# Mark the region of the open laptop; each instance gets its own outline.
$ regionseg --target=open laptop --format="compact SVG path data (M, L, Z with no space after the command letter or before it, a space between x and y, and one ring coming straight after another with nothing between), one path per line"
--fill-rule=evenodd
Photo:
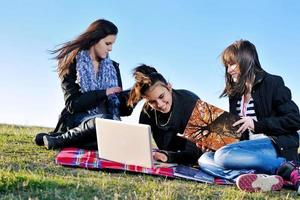
M140 166L150 168L154 168L154 163L152 153L151 133L151 129L149 125L139 124L132 124L124 122L106 119L96 118L96 128L99 157L105 159L126 164Z

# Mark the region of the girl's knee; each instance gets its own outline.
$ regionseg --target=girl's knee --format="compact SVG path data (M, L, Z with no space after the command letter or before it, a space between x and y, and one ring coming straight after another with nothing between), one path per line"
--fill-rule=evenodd
M214 155L214 159L217 164L223 167L227 166L229 161L229 163L230 165L230 161L233 159L234 155L234 148L229 145L230 146L224 146L216 151Z
M209 163L213 163L214 161L214 153L212 152L206 152L198 159L198 163L201 167L201 165Z
M214 156L215 158L216 160L216 158L225 157L229 155L229 152L233 149L229 146L224 146L222 147L216 151Z

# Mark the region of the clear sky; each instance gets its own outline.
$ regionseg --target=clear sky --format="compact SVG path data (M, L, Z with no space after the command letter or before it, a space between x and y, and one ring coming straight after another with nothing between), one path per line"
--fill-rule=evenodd
M55 70L56 62L47 50L52 50L59 44L73 39L85 30L89 24L100 18L105 18L115 23L119 29L119 34L110 57L120 63L120 68L123 81L124 89L131 87L134 82L130 71L139 64L143 63L155 66L172 84L174 88L184 88L193 91L201 98L224 109L228 109L227 98L218 98L224 86L224 69L221 64L219 56L223 49L236 40L247 39L256 45L262 66L268 72L282 76L287 86L291 89L294 101L300 106L300 21L300 0L257 0L247 1L237 0L233 1L203 0L153 0L149 1L137 0L111 0L107 1L93 0L80 1L68 0L12 0L1 2L0 13L0 25L1 29L0 38L0 66L1 72L0 85L1 89L0 106L0 123L9 123L27 125L37 125L54 127L60 112L64 106L64 102L59 79ZM136 121L139 110L135 109L134 115L124 120Z

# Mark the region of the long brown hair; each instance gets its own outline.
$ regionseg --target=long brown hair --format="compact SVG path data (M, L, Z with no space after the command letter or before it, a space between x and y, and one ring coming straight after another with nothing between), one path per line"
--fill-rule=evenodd
M118 31L118 28L111 22L107 20L103 19L98 19L100 20L95 21L91 24L89 26L85 32L84 32L80 35L74 40L61 44L62 47L56 49L51 52L53 54L59 54L53 58L58 59L58 65L57 69L58 73L61 78L66 74L69 72L69 67L80 50L87 50L98 42L102 39L109 35L117 35Z
M148 66L144 64L141 65L133 69L133 75L135 79L135 83L131 90L128 101L128 105L130 106L134 106L137 102L141 100L143 95L145 95L145 91L146 93L150 87L158 83L162 84L163 86L167 87L168 84L165 78L159 73L157 71L154 67Z
M252 43L246 40L238 40L229 46L222 52L221 56L221 60L225 68L225 84L226 82L225 88L220 96L221 97L225 97L227 96L232 97L237 96L241 96L246 93L250 92L252 83L253 84L255 77L257 73L263 71L263 70L260 64L256 48ZM227 72L228 66L232 65L237 64L240 70L240 77L238 83L234 82L230 74Z

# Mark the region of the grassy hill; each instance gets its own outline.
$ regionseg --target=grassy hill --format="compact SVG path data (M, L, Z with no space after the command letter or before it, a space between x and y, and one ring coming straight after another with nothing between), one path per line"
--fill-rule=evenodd
M298 197L295 191L284 189L279 192L257 193L247 193L239 191L235 186L226 186L210 185L189 181L174 179L168 179L146 175L120 172L104 171L92 171L84 169L71 168L67 168L54 164L54 158L58 151L49 151L41 147L36 146L33 142L34 135L38 132L49 131L47 128L35 127L28 127L0 124L0 199L103 199L297 199Z

